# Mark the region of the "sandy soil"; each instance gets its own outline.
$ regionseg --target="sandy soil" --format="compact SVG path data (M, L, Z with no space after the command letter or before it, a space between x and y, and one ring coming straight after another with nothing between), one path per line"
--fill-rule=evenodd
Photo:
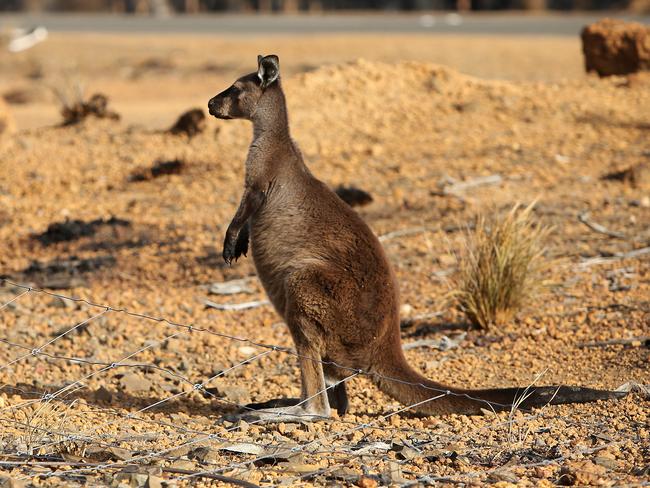
M650 435L647 399L637 393L619 401L472 417L417 418L361 378L350 379L351 413L329 422L265 426L222 420L237 404L299 394L296 357L255 343L291 347L290 336L269 305L236 312L205 307L205 301L236 303L265 298L257 280L249 279L250 292L229 296L209 294L210 284L255 274L249 258L227 268L220 258L222 236L237 204L243 182L243 162L251 131L246 122L207 120L207 130L193 138L164 132L183 110L203 105L237 75L253 70L257 51L280 53L293 133L314 173L332 186L353 185L371 192L375 202L358 210L382 240L401 284L405 342L462 334L469 325L448 303L448 277L454 272L463 234L456 230L482 212L502 211L537 198L536 218L555 227L549 242L547 290L505 327L485 332L470 329L456 348L445 351L419 347L406 352L410 361L433 379L467 387L528 385L543 373L540 383L615 388L627 382L650 383L647 345L641 340L609 345L604 341L650 337L650 254L619 256L650 245L650 85L645 78L600 79L583 75L578 40L561 38L391 37L246 38L58 36L19 57L0 54L0 93L22 93L25 103L10 105L20 132L0 140L0 273L14 281L109 306L110 310L8 285L0 287L0 307L0 325L0 419L4 462L38 464L3 468L9 475L45 483L145 484L165 480L184 485L183 473L210 470L262 485L398 485L427 476L445 483L546 486L554 484L635 486L650 480ZM51 86L70 93L81 79L88 93L107 93L122 121L91 119L62 128ZM442 191L455 183L499 174L497 184L477 186L450 196ZM83 235L63 235L50 225L79 218ZM619 234L616 238L595 232L577 218L587 211L589 220ZM119 462L121 467L82 469L78 463ZM159 174L150 168L167 161L171 170ZM614 173L636 168L620 179ZM206 394L193 387L205 381Z

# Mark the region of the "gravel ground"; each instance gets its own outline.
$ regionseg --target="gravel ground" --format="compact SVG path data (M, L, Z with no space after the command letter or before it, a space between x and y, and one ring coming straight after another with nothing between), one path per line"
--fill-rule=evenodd
M299 395L298 367L287 330L269 305L226 311L205 306L205 299L224 305L265 299L249 258L227 268L220 258L222 236L237 204L243 182L243 160L252 132L247 122L207 120L205 130L193 138L164 131L183 110L204 104L238 75L254 69L258 39L129 36L125 37L59 35L18 57L0 54L0 92L9 98L19 131L0 140L0 276L47 291L29 290L5 282L0 288L0 413L3 474L37 485L147 486L227 483L197 473L228 476L260 485L371 486L439 481L443 485L548 486L555 485L637 486L650 481L650 434L647 398L637 392L617 401L472 416L415 417L360 377L349 380L350 413L328 422L258 426L229 417L239 404ZM650 247L650 81L645 77L599 79L582 74L577 40L533 38L323 36L271 39L263 51L280 53L293 132L312 171L331 186L355 186L370 192L374 201L358 211L381 238L401 284L404 343L452 337L459 345L445 351L420 346L406 351L410 361L432 379L465 387L527 386L533 382L615 388L627 382L650 384L647 338L650 334L650 253L635 252ZM449 284L463 240L461 228L482 212L502 211L536 199L535 218L554 227L550 238L545 291L503 328L473 331L448 302ZM87 93L104 92L123 120L93 119L62 127L50 86L71 93L82 79ZM213 284L244 278L245 290L233 295L214 294ZM49 293L88 300L73 301Z

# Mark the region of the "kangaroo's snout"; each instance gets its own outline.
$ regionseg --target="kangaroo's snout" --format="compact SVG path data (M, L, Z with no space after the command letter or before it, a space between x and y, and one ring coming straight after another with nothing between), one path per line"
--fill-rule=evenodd
M228 98L223 97L221 93L211 99L208 103L208 107L210 115L222 119L228 119L232 118L230 114L227 106L229 101Z
M208 105L209 114L214 116L215 114L215 99L213 98L209 100Z

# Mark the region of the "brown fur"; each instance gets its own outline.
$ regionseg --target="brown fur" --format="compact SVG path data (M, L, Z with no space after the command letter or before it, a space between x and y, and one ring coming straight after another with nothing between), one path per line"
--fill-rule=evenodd
M273 305L288 325L300 358L302 385L301 405L271 411L279 415L300 414L329 415L331 402L342 414L348 406L344 383L337 385L328 397L323 391L326 385L345 378L359 369L371 374L379 388L407 406L418 403L414 410L424 414L477 413L483 408L508 409L520 392L516 389L462 390L430 381L411 368L403 355L399 327L399 294L395 277L380 242L363 220L333 192L309 171L296 144L290 137L285 99L279 78L279 62L276 56L258 57L258 72L242 77L230 88L209 100L210 113L219 118L246 118L253 122L254 136L246 162L245 188L239 208L226 233L223 257L229 263L247 252L250 237L254 262L260 279ZM616 397L612 392L585 389L546 387L536 389L522 407Z

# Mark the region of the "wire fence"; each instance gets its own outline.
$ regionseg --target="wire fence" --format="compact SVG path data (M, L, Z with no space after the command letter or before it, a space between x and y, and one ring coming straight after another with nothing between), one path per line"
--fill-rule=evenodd
M217 381L231 376L248 365L279 356L307 359L289 348L260 342L214 330L39 289L4 279L0 280L15 295L0 305L3 336L16 326L16 316L29 312L17 306L29 298L49 297L85 306L77 321L51 334L46 342L36 333L31 342L0 336L0 422L4 449L0 456L0 468L20 480L55 478L78 484L97 477L107 484L123 482L136 486L154 486L156 480L172 484L190 484L199 479L242 486L353 483L369 486L388 484L406 486L433 484L441 481L470 482L491 477L508 480L503 465L507 463L508 472L559 463L616 445L638 441L634 425L598 439L595 445L581 445L574 439L543 446L531 446L530 430L549 421L549 413L543 409L528 415L514 410L497 415L477 426L457 432L454 425L446 423L402 423L395 420L424 402L398 407L391 406L363 419L349 415L327 420L306 418L300 423L291 418L285 423L268 424L244 414L255 410L210 388ZM206 377L189 377L156 358L156 353L196 333L256 348L254 353ZM53 350L64 340L71 341L90 326L106 327L106 321L127 319L154 325L161 335L142 344L130 344L129 351L118 353L111 346L77 355L60 354ZM179 385L154 399L136 395L128 401L90 401L107 392L108 376L125 371L155 372ZM592 417L575 427L587 437L599 434L608 428ZM378 375L320 360L348 371L350 375L317 394L359 377ZM459 393L433 389L428 402ZM46 385L51 378L59 378L59 384ZM155 356L152 361L138 359L149 354ZM486 417L492 406L485 401ZM58 349L71 350L70 343ZM382 376L385 381L402 381ZM36 313L37 320L48 321Z

